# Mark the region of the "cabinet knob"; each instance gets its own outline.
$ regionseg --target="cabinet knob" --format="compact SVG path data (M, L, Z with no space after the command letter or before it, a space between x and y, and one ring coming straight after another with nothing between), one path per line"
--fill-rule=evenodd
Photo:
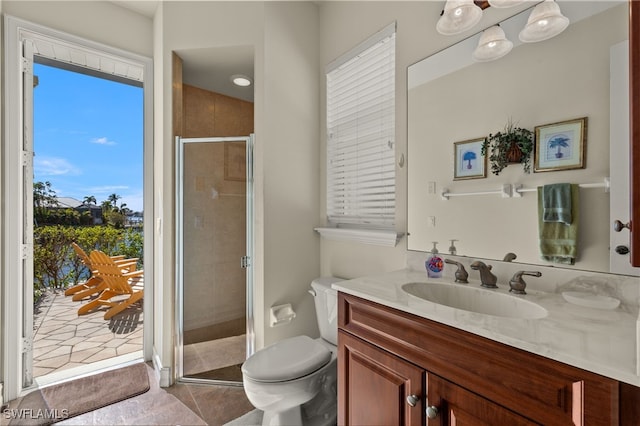
M627 229L631 230L631 224L629 223L623 223L619 220L615 220L613 223L613 229L617 232L619 232L626 228Z
M406 399L407 403L412 407L415 407L419 401L419 397L415 395L408 395Z
M438 415L438 408L435 406L428 406L426 409L426 416L430 419L435 419Z

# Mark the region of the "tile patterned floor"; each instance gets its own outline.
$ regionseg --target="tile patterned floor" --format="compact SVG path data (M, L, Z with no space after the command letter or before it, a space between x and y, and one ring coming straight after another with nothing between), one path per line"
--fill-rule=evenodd
M103 319L104 311L99 310L83 316L77 316L77 310L83 302L75 302L61 291L48 293L34 311L34 376L38 377L101 361L111 357L129 354L139 351L142 357L143 316L141 304L135 305L108 321ZM168 388L160 388L152 366L148 364L151 389L146 393L58 423L64 425L222 425L255 409L246 397L243 387L178 383ZM0 415L0 425L21 424ZM9 408L16 408L22 399L19 398L9 403Z
M142 351L143 337L143 318L141 301L109 320L103 320L104 310L100 310L78 317L77 310L85 301L72 301L72 296L65 296L63 291L52 291L47 293L34 311L33 372L34 377L39 377L47 374L85 365L117 356Z
M160 388L152 368L148 363L148 371L150 383L150 390L145 393L111 405L56 423L58 425L202 425L221 426L253 410L245 395L242 387L236 387L205 385L177 384L169 388ZM20 405L20 398L10 402L7 410L0 418L0 426L20 424L27 424L17 419L11 419L9 414Z

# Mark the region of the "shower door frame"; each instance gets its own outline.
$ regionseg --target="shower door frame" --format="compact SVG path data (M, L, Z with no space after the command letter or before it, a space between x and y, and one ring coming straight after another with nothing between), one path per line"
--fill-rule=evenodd
M242 382L184 377L184 282L183 278L184 270L184 246L183 242L184 230L183 206L184 202L184 155L185 145L193 143L208 143L245 142L246 154L246 255L237 260L246 271L246 357L252 355L255 349L255 341L253 307L253 255L254 251L253 236L254 211L253 202L254 195L253 176L253 164L254 134L247 136L225 137L183 138L177 135L176 140L176 312L177 330L176 353L176 369L177 381L187 383L242 386Z

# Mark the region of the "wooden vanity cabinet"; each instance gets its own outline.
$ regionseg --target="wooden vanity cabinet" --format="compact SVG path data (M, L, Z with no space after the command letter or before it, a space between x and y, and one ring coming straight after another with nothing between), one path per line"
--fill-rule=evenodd
M346 408L347 412L339 413L339 418L348 419L340 424L380 426L395 425L418 425L423 423L423 398L417 397L424 394L424 369L419 367L344 332L339 331L338 373L341 380L339 393L343 398L339 407ZM413 395L417 395L414 407L405 401Z
M338 302L338 425L463 425L468 424L507 425L639 425L637 406L640 402L639 388L502 344L470 333L340 292ZM438 415L431 419L425 414L428 406L437 407Z

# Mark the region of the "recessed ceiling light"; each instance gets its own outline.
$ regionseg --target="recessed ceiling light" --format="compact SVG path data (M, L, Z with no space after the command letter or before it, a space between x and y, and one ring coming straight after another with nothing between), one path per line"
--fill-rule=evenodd
M235 75L231 76L231 80L234 84L238 86L245 87L249 86L252 84L252 80L247 76L240 74Z

